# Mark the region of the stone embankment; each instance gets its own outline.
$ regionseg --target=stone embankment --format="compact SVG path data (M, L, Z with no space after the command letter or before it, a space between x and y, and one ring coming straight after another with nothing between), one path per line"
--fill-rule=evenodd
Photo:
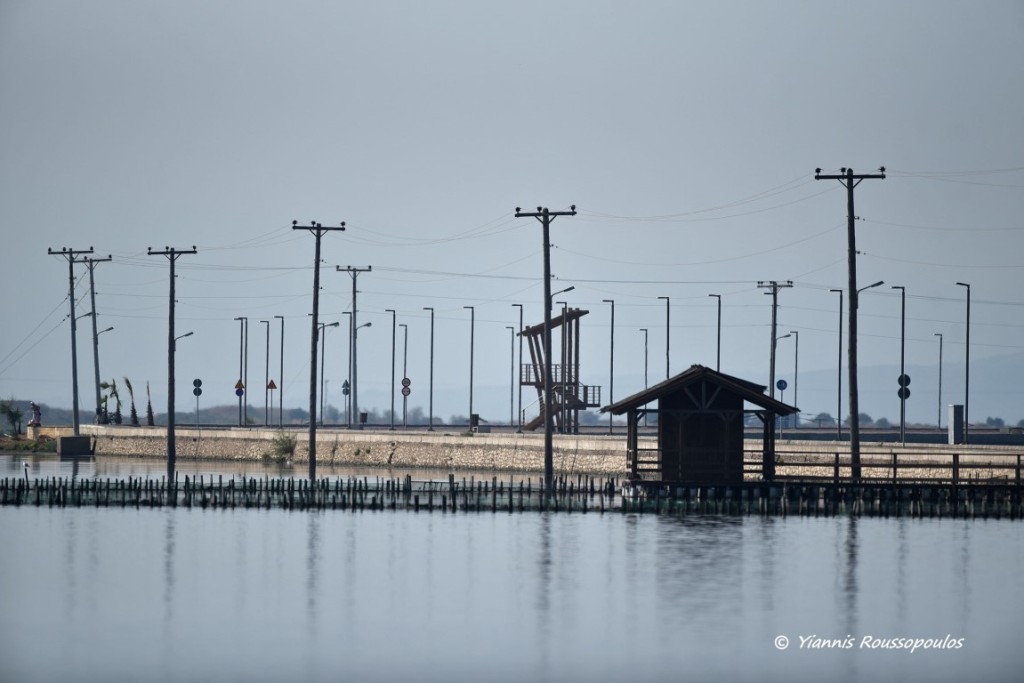
M542 434L433 432L320 428L317 432L317 463L324 465L347 465L363 467L387 467L528 472L542 472L544 468L544 446ZM275 448L275 438L280 438L281 430L258 428L199 428L178 426L175 431L176 457L180 460L194 459L255 461L278 458ZM625 473L625 438L620 436L558 435L554 438L554 464L556 472L564 474L619 475ZM148 427L81 425L81 434L92 438L96 456L166 457L166 430L162 427ZM295 449L289 460L296 463L308 462L308 430L295 428L283 432L296 440ZM42 428L42 432L55 438L70 433L68 429Z

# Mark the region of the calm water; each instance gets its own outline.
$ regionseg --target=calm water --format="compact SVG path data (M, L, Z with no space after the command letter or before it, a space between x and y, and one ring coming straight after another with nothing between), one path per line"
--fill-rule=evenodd
M398 681L693 681L1020 680L1024 659L1019 627L1023 603L1024 523L990 521L693 517L675 518L613 514L334 512L174 509L62 509L0 507L0 680L5 681ZM861 646L865 637L962 640L960 649L881 650ZM801 636L841 639L853 636L851 649L800 648ZM23 471L20 459L0 455L0 477ZM39 459L33 466L40 475L72 465ZM118 463L79 464L79 476L91 476ZM777 636L789 637L788 650L776 648Z

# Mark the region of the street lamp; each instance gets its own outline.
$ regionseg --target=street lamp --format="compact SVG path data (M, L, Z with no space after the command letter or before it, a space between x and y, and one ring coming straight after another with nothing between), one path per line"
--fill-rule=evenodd
M843 304L843 289L831 289L828 291L840 294L839 295L838 350L837 371L837 413L836 417L837 429L837 441L841 441L842 437L842 420L841 416L842 410L842 334Z
M372 327L372 321L358 325L354 325L355 317L354 315L350 318L353 322L352 337L352 368L351 393L353 419L355 422L355 429L362 430L362 415L359 411L357 388L357 338L359 329Z
M900 387L898 393L900 400L900 440L901 444L905 444L905 401L909 394L909 390L907 386L909 383L909 379L905 374L905 286L891 286L891 288L900 290L901 294L901 317L900 372L898 383Z
M245 393L248 389L247 382L247 326L248 318L244 316L233 318L240 322L239 382L242 386L238 387L242 392L239 396L239 426L243 426L245 423L243 416L243 404L245 401Z
M608 404L614 403L613 393L614 381L614 337L615 315L615 302L611 299L604 299L603 303L610 303L610 366L609 393ZM609 410L609 435L613 434L613 415Z
M970 284L957 282L957 286L962 286L966 288L966 329L965 352L965 382L964 415L964 426L963 443L968 444L969 420L969 371L970 349L970 305L971 301L970 290Z
M793 333L788 333L774 338L773 349L779 340L791 337ZM772 353L771 381L774 382L775 374L775 368L774 363L775 357ZM784 422L784 418L779 417L777 422L780 427L780 438L781 436L781 427ZM780 388L780 400L784 400L784 388ZM785 387L784 380L780 379L778 383Z
M644 333L644 389L646 390L648 386L648 328L640 328L640 331ZM645 428L647 425L647 414L645 410L644 419Z
M942 404L942 376L943 354L943 333L935 333L933 334L939 338L939 364L938 387L938 399L937 422L938 429L941 430Z
M320 394L320 407L319 424L323 426L324 400L325 354L326 342L326 327L338 327L341 323L337 321L332 323L318 323L318 336L321 352L321 358L320 369L321 373Z
M568 306L567 301L558 301L554 303L561 305L563 310L562 315L561 344L561 409L560 413L561 425L560 432L565 433L567 429L567 399L568 373L567 369L568 363L568 350L567 339L568 321L567 316Z
M471 430L473 426L473 381L474 359L474 345L475 323L475 310L474 306L463 306L464 309L469 309L471 314L470 337L469 372L469 414L468 418L469 424Z
M391 311L393 320L392 331L392 354L390 395L391 393L391 423L390 430L394 431L394 415L395 409L394 405L395 399L395 390L396 344L396 334L397 330L396 321L396 311L393 309L385 309L387 313Z
M175 337L174 339L175 345L177 340L187 337L191 336L195 333L192 331L183 334ZM176 350L176 345L175 348Z
M670 298L667 296L659 296L658 299L664 299L666 302L666 349L665 353L666 361L666 379L670 378L670 366L669 362L670 350Z
M408 335L408 324L399 324L399 326L403 328L403 379L408 378L407 365ZM407 407L408 399L406 387L403 386L403 428L407 428L408 424L408 412Z
M434 366L434 320L435 312L433 307L424 307L424 310L430 310L430 351L429 374L429 408L428 431L434 431L433 426L433 388Z
M523 304L511 304L519 309L519 329L518 360L517 366L521 373L522 365L522 348L523 338L522 334L523 328ZM522 433L522 421L523 417L522 410L522 382L520 378L518 385L517 414L518 412L517 429L517 433Z
M549 454L553 453L550 436L553 430L553 420L551 394L553 390L551 330L550 310L552 305L552 301L555 296L575 290L574 284L568 287L548 295L545 308L544 357L545 366L544 389L545 443L545 488L550 492L553 485L553 459L549 468Z
M351 311L343 311L341 315L348 316L348 339L346 377L343 383L343 395L345 399L346 428L352 429L351 395L352 361L352 340L353 332Z
M265 389L265 425L269 425L269 351L270 325L270 320L260 320L260 324L266 324L266 340L265 363L265 379L264 383Z
M720 360L721 338L721 294L708 294L708 296L716 298L717 302L717 332L716 339L717 337L716 348L716 371L720 372Z
M284 315L275 315L274 319L280 319L281 323L280 356L280 365L278 382L279 412L279 426L283 428L283 392L284 358Z
M849 333L849 345L848 364L849 386L850 436L851 470L851 477L858 481L861 476L860 453L859 406L858 372L857 367L857 311L859 307L859 296L862 291L883 285L885 281L878 281L868 286L857 289L852 289L850 294Z
M791 331L795 341L794 354L794 381L793 404L795 407L799 407L798 396L798 363L799 335L799 331ZM799 411L794 414L794 428L799 428Z
M510 429L515 423L514 413L515 406L514 399L515 377L515 328L512 326L506 326L510 331Z

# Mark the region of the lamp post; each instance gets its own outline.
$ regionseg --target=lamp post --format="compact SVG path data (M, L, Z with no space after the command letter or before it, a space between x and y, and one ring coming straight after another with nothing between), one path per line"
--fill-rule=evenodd
M351 429L352 425L351 396L352 358L352 340L353 332L351 311L343 311L341 315L348 316L348 333L347 337L348 341L346 373L346 377L343 383L343 394L345 398L346 428Z
M239 381L242 385L241 389L243 393L239 395L239 427L245 424L243 416L243 404L245 400L245 393L248 389L245 372L247 365L245 361L247 354L247 339L246 330L248 318L244 316L240 316L233 319L240 322L240 338L239 361Z
M857 313L859 309L860 292L883 285L884 281L880 280L865 287L852 290L850 294L850 310L848 323L849 333L849 345L848 362L849 384L850 436L851 468L851 478L858 480L861 476L860 453L859 406L859 396L857 362Z
M779 340L791 337L793 333L788 333L781 336L774 337L773 349ZM775 384L775 369L774 362L775 358L773 353L772 357L771 380ZM780 438L781 436L781 426L785 419L779 416L778 423L780 426ZM780 389L781 394L780 396L780 400L784 400L784 389Z
M469 424L471 430L473 426L473 382L474 360L474 345L475 323L475 310L474 306L463 306L464 309L469 309L471 314L470 337L469 372L469 414L468 418Z
M966 328L965 351L965 383L964 406L964 443L968 444L969 422L969 371L970 349L970 311L971 305L970 284L967 283L957 282L957 286L962 286L966 288Z
M265 390L265 426L269 426L269 378L269 354L270 324L270 320L260 320L260 324L266 324L266 338L265 361L265 378L264 382Z
M900 440L901 444L905 444L905 401L909 394L909 388L906 386L909 382L905 374L905 286L891 286L891 288L900 290L901 294L901 325L900 348L900 373L898 381L900 388L898 392L900 400Z
M403 330L403 378L408 378L407 365L408 335L408 324L398 324ZM407 428L408 424L408 412L407 408L408 398L405 391L403 391L403 428Z
M278 383L279 413L279 426L283 428L283 387L284 365L284 315L275 315L274 319L280 319L281 323L280 346L280 363Z
M842 420L841 416L842 410L842 342L843 296L843 289L831 289L828 291L840 294L839 295L838 348L837 373L837 413L836 417L837 429L837 441L841 441L842 437Z
M610 304L610 350L609 393L608 404L614 403L614 337L615 315L615 302L611 299L604 299L603 302ZM613 435L613 416L609 410L609 435Z
M523 304L511 304L519 309L519 328L518 361L517 365L521 373L522 363L522 347L523 339L522 335L523 327ZM517 412L518 416L517 423L517 433L522 433L522 421L523 417L522 410L522 381L520 380L518 388Z
M793 335L795 341L794 354L794 381L793 404L795 407L799 407L798 396L798 367L799 331L791 331L790 334ZM799 428L799 411L794 414L794 428Z
M644 389L646 390L648 386L648 328L641 328L640 331L644 333ZM644 419L644 423L647 427L647 414L645 410Z
M938 430L941 430L942 402L942 376L943 354L943 333L935 333L933 334L939 338L939 363L938 386L938 398L937 421Z
M391 312L393 320L392 331L392 349L391 372L391 383L390 387L391 401L391 419L390 430L395 431L395 421L394 417L395 409L395 390L396 386L395 381L396 353L396 335L397 331L396 318L396 311L393 309L386 309L386 312Z
M658 299L664 299L666 303L666 349L665 353L666 363L666 379L670 378L670 365L669 361L670 353L670 298L667 296L659 296Z
M324 400L324 385L325 369L326 327L338 327L341 323L337 321L332 323L318 323L318 336L321 353L320 374L321 378L320 387L320 399L319 424L323 426Z
M353 324L352 335L352 368L351 393L353 419L355 422L355 429L362 430L362 415L359 410L357 391L357 341L359 329L372 327L372 322L367 322L359 325L355 325L355 314L351 318Z
M717 302L717 323L716 346L716 371L720 372L720 360L721 338L721 294L708 294L708 296L716 298Z
M434 320L435 312L433 307L424 307L424 310L430 311L430 346L429 375L429 406L428 431L434 431L433 426L433 388L434 366Z
M510 330L510 428L514 425L515 421L514 414L515 404L514 400L515 376L515 328L512 326L506 326L506 329Z
M561 395L562 395L560 412L561 426L560 431L565 434L567 426L567 402L566 398L567 394L568 374L567 370L568 362L567 354L568 350L566 333L568 328L567 311L567 301L556 301L555 303L561 305L563 310L562 315L561 346Z

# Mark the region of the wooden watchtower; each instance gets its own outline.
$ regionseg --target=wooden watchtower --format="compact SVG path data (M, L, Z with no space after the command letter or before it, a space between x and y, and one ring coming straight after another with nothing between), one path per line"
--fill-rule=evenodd
M552 332L557 329L561 331L559 346L552 342L552 390L551 403L555 430L564 433L577 433L579 425L578 419L580 410L600 406L601 386L581 384L579 380L580 359L580 319L590 312L577 308L568 308L560 315L551 319ZM537 392L538 413L530 419L524 419L523 429L532 431L544 425L544 376L545 368L544 345L544 323L522 329L522 336L528 343L531 362L521 364L520 385L534 387Z

